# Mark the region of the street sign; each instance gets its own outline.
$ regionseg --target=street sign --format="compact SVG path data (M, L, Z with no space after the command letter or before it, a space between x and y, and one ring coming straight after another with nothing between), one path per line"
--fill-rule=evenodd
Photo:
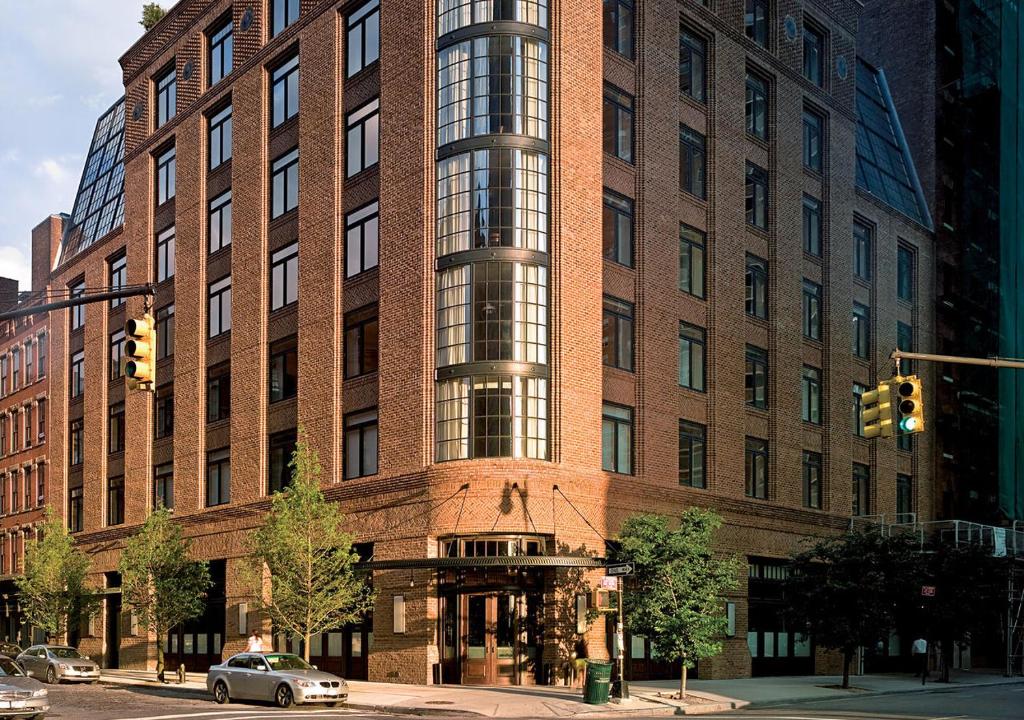
M617 590L618 586L618 579L614 577L609 576L605 576L601 578L601 588L606 589L613 590Z
M633 566L629 563L622 563L618 564L614 564L606 566L606 571L607 575L615 577L629 575L633 574Z
M935 597L936 593L936 586L931 586L926 585L921 587L921 597Z

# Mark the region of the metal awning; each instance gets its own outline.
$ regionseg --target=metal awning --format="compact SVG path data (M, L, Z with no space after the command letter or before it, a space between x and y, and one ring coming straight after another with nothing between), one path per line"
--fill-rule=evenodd
M496 557L448 557L383 560L373 560L360 563L355 567L359 569L372 570L436 568L440 569L457 568L479 568L500 567L504 568L557 567L572 567L595 568L604 567L606 561L602 558L563 556L498 556Z

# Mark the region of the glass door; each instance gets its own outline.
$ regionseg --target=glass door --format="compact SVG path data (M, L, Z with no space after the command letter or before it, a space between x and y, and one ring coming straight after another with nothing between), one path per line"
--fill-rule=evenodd
M464 641L463 684L491 684L493 680L493 656L492 651L493 627L489 617L489 607L492 603L492 596L477 594L462 596L464 623Z

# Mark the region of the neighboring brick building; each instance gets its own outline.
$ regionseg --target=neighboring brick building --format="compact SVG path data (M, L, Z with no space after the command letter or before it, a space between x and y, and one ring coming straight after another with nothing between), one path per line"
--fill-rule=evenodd
M26 646L34 642L30 627L23 621L13 577L22 571L26 543L35 538L35 527L43 517L45 505L51 501L48 484L50 466L47 441L48 417L49 344L47 314L42 313L0 321L0 602L0 638ZM65 216L52 215L32 230L32 292L19 293L17 280L0 277L0 312L14 310L21 305L38 303L33 293L45 293L53 260L60 238Z
M901 321L919 350L932 347L931 236L879 85L866 65L864 127L878 136L856 152L856 1L767 3L745 31L744 3L721 1L714 11L692 2L487 2L182 0L121 59L127 96L100 120L52 286L71 289L153 282L160 340L155 395L125 392L118 363L124 321L143 312L142 299L52 313L54 476L66 495L62 507L109 593L103 615L80 640L109 666L151 663L144 639L119 612L119 547L158 501L172 508L216 579L206 614L165 639L171 661L198 670L241 648L256 616L238 575L245 537L282 483L297 430L304 428L323 465L325 492L347 516L379 594L372 620L315 639L314 662L350 676L406 682L527 683L553 681L567 658L564 627L575 626L573 580L597 584L605 545L630 513L709 505L723 513L722 549L748 558L750 571L729 606L735 620L723 656L700 662L704 678L827 670L835 660L787 632L779 611L778 585L786 557L804 537L846 529L852 513L870 521L932 514L931 444L927 436L906 451L858 438L853 397L888 372ZM674 673L638 636L628 641L634 677ZM588 631L588 654L605 657L610 636L604 617Z

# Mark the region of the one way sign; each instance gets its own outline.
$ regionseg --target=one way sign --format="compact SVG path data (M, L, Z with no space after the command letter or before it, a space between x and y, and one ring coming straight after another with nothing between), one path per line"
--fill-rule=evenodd
M632 564L628 563L622 563L618 564L614 564L606 566L606 572L608 576L624 576L633 574L634 569Z

